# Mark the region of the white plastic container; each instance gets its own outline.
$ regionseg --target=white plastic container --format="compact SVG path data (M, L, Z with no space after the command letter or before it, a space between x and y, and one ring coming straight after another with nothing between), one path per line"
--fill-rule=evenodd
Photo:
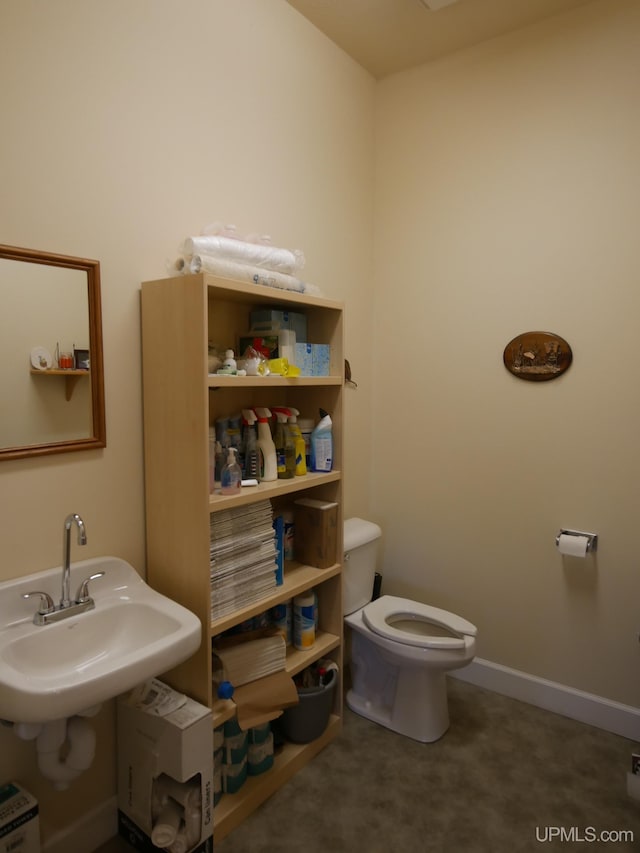
M316 598L313 591L309 591L293 598L293 636L295 649L306 650L311 648L315 645L316 605Z

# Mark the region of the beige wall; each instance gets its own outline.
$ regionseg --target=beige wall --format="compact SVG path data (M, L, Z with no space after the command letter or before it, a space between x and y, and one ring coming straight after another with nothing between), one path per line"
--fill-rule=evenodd
M371 368L368 355L373 179L373 80L282 0L152 0L99 2L82 0L5 0L0 7L0 78L11 83L0 88L0 142L0 242L101 260L108 446L106 450L0 463L0 580L61 564L62 524L68 512L80 512L86 523L89 543L80 555L74 543L73 560L103 554L119 555L145 571L139 311L139 281L165 276L165 262L175 258L180 242L214 220L236 223L240 232L271 233L275 244L304 249L307 261L305 276L332 298L345 299L348 308L347 333L360 389L349 396L346 416L356 426L346 448L355 470L365 470L370 454L364 430L370 408ZM100 739L95 767L65 793L55 793L35 770L35 744L19 742L9 730L0 729L1 779L18 778L39 798L45 838L115 793L113 707L108 705L96 720ZM366 505L367 482L354 476L346 500L350 507Z
M455 610L479 625L481 657L640 707L636 607L638 588L634 535L638 502L640 405L633 374L639 257L635 235L640 203L636 85L640 69L640 9L634 0L599 0L575 12L378 84L280 0L151 0L110 2L5 0L0 7L0 76L12 84L0 90L4 132L0 135L0 239L6 243L101 259L108 442L106 450L0 464L0 580L59 564L63 518L73 510L84 515L90 541L82 556L113 553L145 568L138 283L164 274L182 239L214 219L235 223L241 231L270 231L276 243L305 250L307 278L347 304L347 351L359 388L347 392L347 514L368 515L383 524L385 589ZM95 768L67 793L55 793L35 770L34 748L1 729L2 778L20 778L41 800L45 838L115 792L113 710L109 705L96 720L100 738ZM548 328L569 340L575 363L561 380L536 385L517 381L502 366L503 347L517 332ZM597 563L563 564L553 545L560 525L595 530L601 535Z
M639 657L640 575L637 533L640 508L640 397L635 371L640 311L638 223L640 219L640 118L637 83L640 78L640 4L631 0L599 0L574 12L382 82L377 89L377 153L375 255L374 394L373 517L384 526L384 588L459 612L479 627L479 657L633 706L640 705ZM503 348L516 334L544 329L563 336L573 348L574 364L564 376L550 383L517 381L502 365ZM597 559L564 561L555 549L555 536L561 525L599 533Z

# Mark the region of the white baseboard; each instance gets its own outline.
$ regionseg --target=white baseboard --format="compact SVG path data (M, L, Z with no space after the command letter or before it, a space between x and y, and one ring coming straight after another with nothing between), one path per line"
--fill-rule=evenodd
M112 797L65 828L50 838L42 846L42 853L87 853L91 853L117 834L117 802L116 797Z
M557 683L478 658L462 669L451 672L451 676L466 682L588 724L635 741L640 742L640 709L622 704Z

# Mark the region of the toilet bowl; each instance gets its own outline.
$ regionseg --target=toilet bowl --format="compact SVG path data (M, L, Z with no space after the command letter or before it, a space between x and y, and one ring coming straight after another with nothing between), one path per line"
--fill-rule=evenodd
M456 614L413 600L386 594L371 602L378 540L382 532L379 527L361 519L347 519L344 530L345 565L344 570L344 601L345 623L351 630L351 663L352 685L346 696L347 705L355 712L401 734L422 742L432 742L439 739L449 727L446 672L468 665L475 655L477 628Z

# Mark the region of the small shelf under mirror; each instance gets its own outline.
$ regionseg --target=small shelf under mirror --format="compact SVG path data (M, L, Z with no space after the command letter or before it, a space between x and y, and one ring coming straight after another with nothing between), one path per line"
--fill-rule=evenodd
M29 372L33 375L48 376L59 376L65 378L65 399L70 402L76 385L80 377L88 377L91 371L84 369L79 369L67 368L63 369L53 368L43 370L31 368Z

